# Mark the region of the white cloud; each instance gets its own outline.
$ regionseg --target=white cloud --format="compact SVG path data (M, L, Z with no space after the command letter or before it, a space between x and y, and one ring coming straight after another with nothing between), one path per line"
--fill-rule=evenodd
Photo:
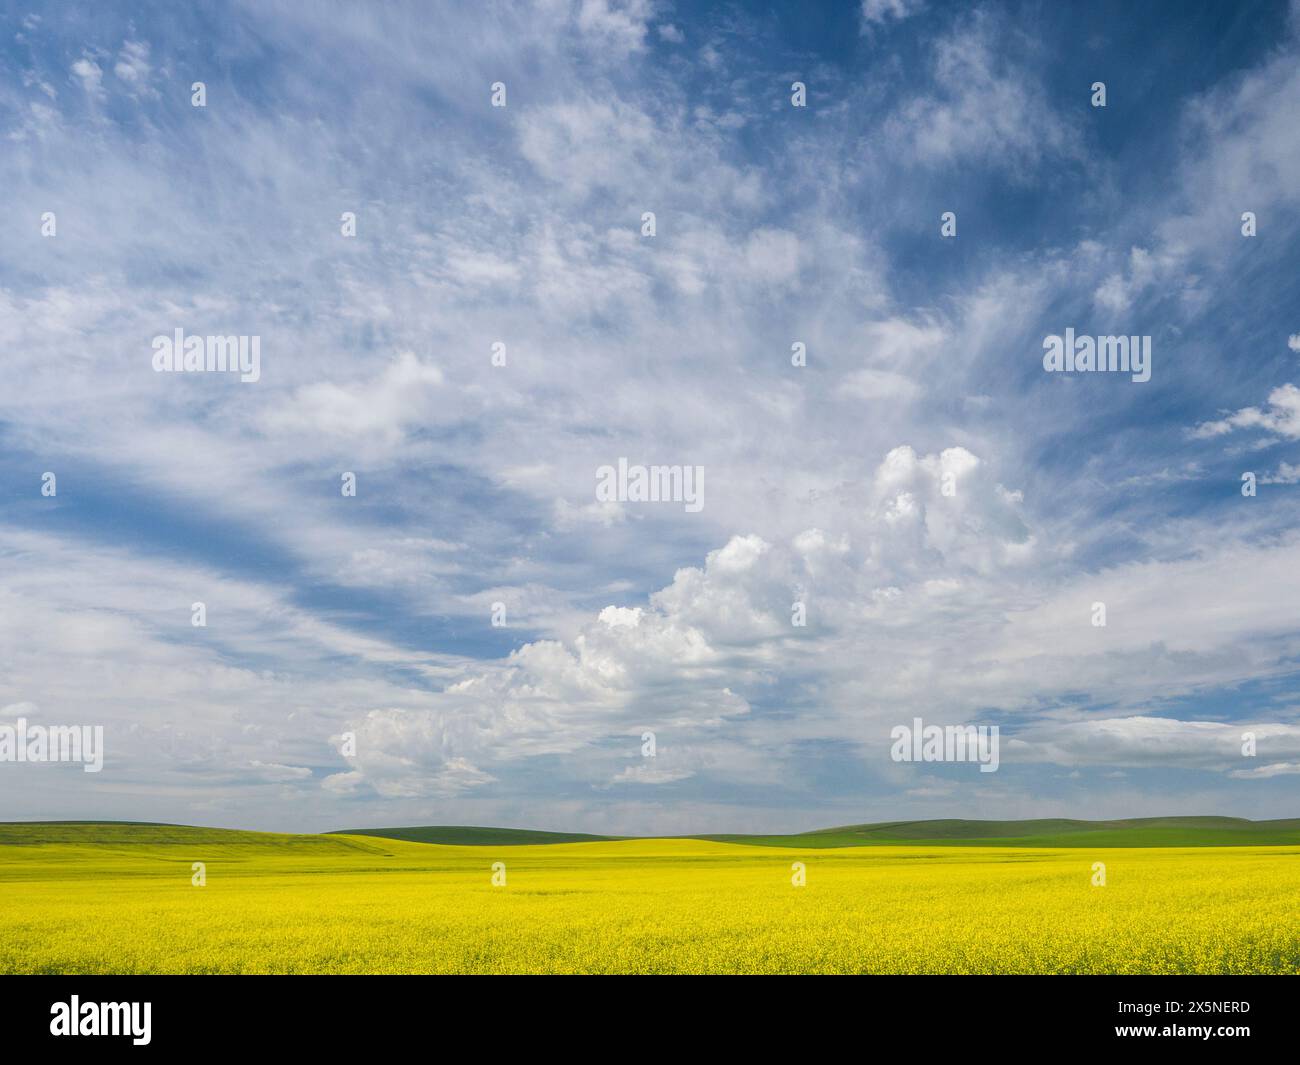
M1231 771L1228 775L1235 779L1268 779L1279 776L1300 774L1300 762L1292 762L1290 763L1272 763L1249 769L1240 769Z
M33 703L24 701L6 705L0 709L0 717L33 717L38 714L38 707Z
M391 441L399 439L408 427L422 421L440 419L432 410L436 389L444 382L440 368L422 362L413 352L403 351L370 381L347 388L328 381L302 386L290 401L268 412L264 420L272 432L293 432L311 434L316 437L352 439L373 435Z
M605 528L627 521L627 512L623 504L610 501L606 502L598 501L574 505L563 499L554 502L554 519L558 529L569 530L585 524L591 524Z
M149 82L152 69L150 63L150 44L145 41L125 40L123 44L117 61L114 67L114 73L117 79L123 83L132 96L149 95L156 95Z
M844 379L839 389L847 395L869 400L910 400L919 396L922 391L918 383L900 374L884 370L868 369L857 371Z
M1017 65L1005 57L1033 51L1031 41L1013 49L1007 44L1015 29L984 11L960 22L935 42L932 61L933 90L908 100L886 125L886 133L908 156L923 164L938 164L960 159L978 159L998 167L1013 168L1036 164L1044 158L1075 153L1078 139L1050 104L1031 64Z
M528 110L518 121L520 153L544 176L571 195L584 196L595 188L621 188L631 175L656 165L666 148L663 136L649 115L622 100L595 100L558 103ZM639 215L629 221L639 223Z
M1287 485L1300 483L1300 464L1291 464L1283 461L1274 473L1262 475L1259 479L1259 484L1272 484Z
M615 58L643 50L649 19L654 15L654 4L649 0L580 0L577 16L577 27L597 48L609 51Z
M313 776L310 768L290 766L272 762L265 762L258 760L252 760L248 766L257 777L269 782L289 782L309 779Z
M1219 420L1202 423L1195 428L1192 435L1197 438L1207 438L1221 436L1239 429L1256 429L1290 439L1300 439L1300 388L1288 383L1271 390L1264 409L1255 406L1243 408Z
M1241 778L1276 775L1276 766L1254 767L1254 759L1274 759L1300 756L1300 726L1272 723L1228 723L1211 721L1190 721L1148 716L1133 716L1035 727L1005 744L1005 760L1048 761L1065 765L1094 765L1140 767L1169 766L1210 769ZM1247 756L1245 733L1253 734L1257 753Z
M862 0L860 10L864 24L879 24L894 20L903 20L917 13L924 8L924 0Z
M87 95L96 98L103 97L102 80L102 69L90 56L84 56L72 63L71 70L72 74L77 78Z
M658 765L653 762L647 761L638 765L626 767L610 781L614 784L628 784L659 785L677 782L694 776L694 770L684 767L671 767Z

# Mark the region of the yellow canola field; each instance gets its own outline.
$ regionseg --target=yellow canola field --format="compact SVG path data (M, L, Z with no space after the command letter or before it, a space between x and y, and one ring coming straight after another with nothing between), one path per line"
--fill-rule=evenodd
M1300 973L1300 847L1056 849L989 847L877 847L801 850L670 840L504 847L448 847L357 837L322 837L328 844L284 849L264 844L173 846L0 845L0 973ZM792 886L794 862L806 865L806 887ZM194 861L205 863L206 886L192 885ZM505 886L492 886L493 862L505 863ZM1093 886L1095 861L1105 863L1106 886Z

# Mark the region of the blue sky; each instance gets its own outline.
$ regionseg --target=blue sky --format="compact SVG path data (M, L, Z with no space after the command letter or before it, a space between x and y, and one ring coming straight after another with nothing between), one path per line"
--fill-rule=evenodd
M0 718L105 726L105 770L0 763L4 819L106 817L301 830L407 823L464 823L612 832L766 831L920 817L1293 816L1300 763L1300 388L1300 122L1300 8L1286 4L965 4L892 0L820 5L675 5L657 0L335 6L259 3L4 5L0 70L0 353ZM1000 726L1001 768L891 762L889 731L913 718ZM1065 331L1152 337L1152 376L1045 373L1043 338ZM153 372L151 339L185 333L261 337L261 377ZM597 500L596 468L619 461L704 467L705 507Z

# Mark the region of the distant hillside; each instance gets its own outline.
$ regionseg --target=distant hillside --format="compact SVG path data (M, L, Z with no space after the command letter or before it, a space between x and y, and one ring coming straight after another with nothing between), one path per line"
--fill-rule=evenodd
M1093 821L1050 819L1014 821L930 820L851 825L794 834L719 834L676 837L755 846L809 848L918 845L935 846L1008 846L1058 848L1300 845L1300 819L1259 821L1222 817L1170 817ZM34 846L57 843L106 847L141 844L159 848L217 846L233 851L271 846L284 853L303 855L336 853L341 850L381 853L384 840L459 846L498 846L601 842L635 838L473 826L428 826L356 829L320 834L285 834L138 822L0 822L0 846ZM374 844L354 837L371 837Z
M106 849L144 847L155 848L160 852L172 850L192 850L197 847L220 848L223 852L256 851L271 847L284 854L311 855L327 855L347 851L382 851L382 846L316 834L288 834L138 822L84 821L0 822L0 846L39 847L49 844L65 844Z
M1300 819L1261 821L1212 816L1148 818L1095 821L1052 819L1012 821L948 820L905 821L845 826L791 835L711 835L699 837L707 840L764 846L833 847L906 844L963 846L1006 845L1064 848L1083 847L1240 846L1300 844Z
M468 826L424 826L420 827L359 829L339 830L328 835L371 836L413 842L465 846L552 844L610 841L629 837L604 836L587 834Z
M845 826L787 835L716 834L680 837L758 846L825 848L879 845L932 845L955 846L1005 845L1064 848L1083 847L1134 847L1300 845L1300 819L1255 822L1243 819L1222 817L1169 817L1097 821L1054 819L1011 821L945 820L903 821ZM430 826L347 830L344 834L373 836L416 842L456 845L496 845L592 842L629 838L495 828L456 826Z

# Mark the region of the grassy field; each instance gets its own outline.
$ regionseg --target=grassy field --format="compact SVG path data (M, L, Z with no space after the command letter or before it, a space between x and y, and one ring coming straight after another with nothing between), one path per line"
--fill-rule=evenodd
M1300 973L1300 845L1233 847L870 846L782 848L693 840L634 840L536 845L443 846L357 835L292 836L153 825L0 825L0 972L131 972L713 972ZM791 863L806 862L807 886L791 885ZM1106 863L1106 887L1091 886L1093 862ZM491 885L493 862L505 862L506 886ZM195 861L206 864L206 887L190 883Z

